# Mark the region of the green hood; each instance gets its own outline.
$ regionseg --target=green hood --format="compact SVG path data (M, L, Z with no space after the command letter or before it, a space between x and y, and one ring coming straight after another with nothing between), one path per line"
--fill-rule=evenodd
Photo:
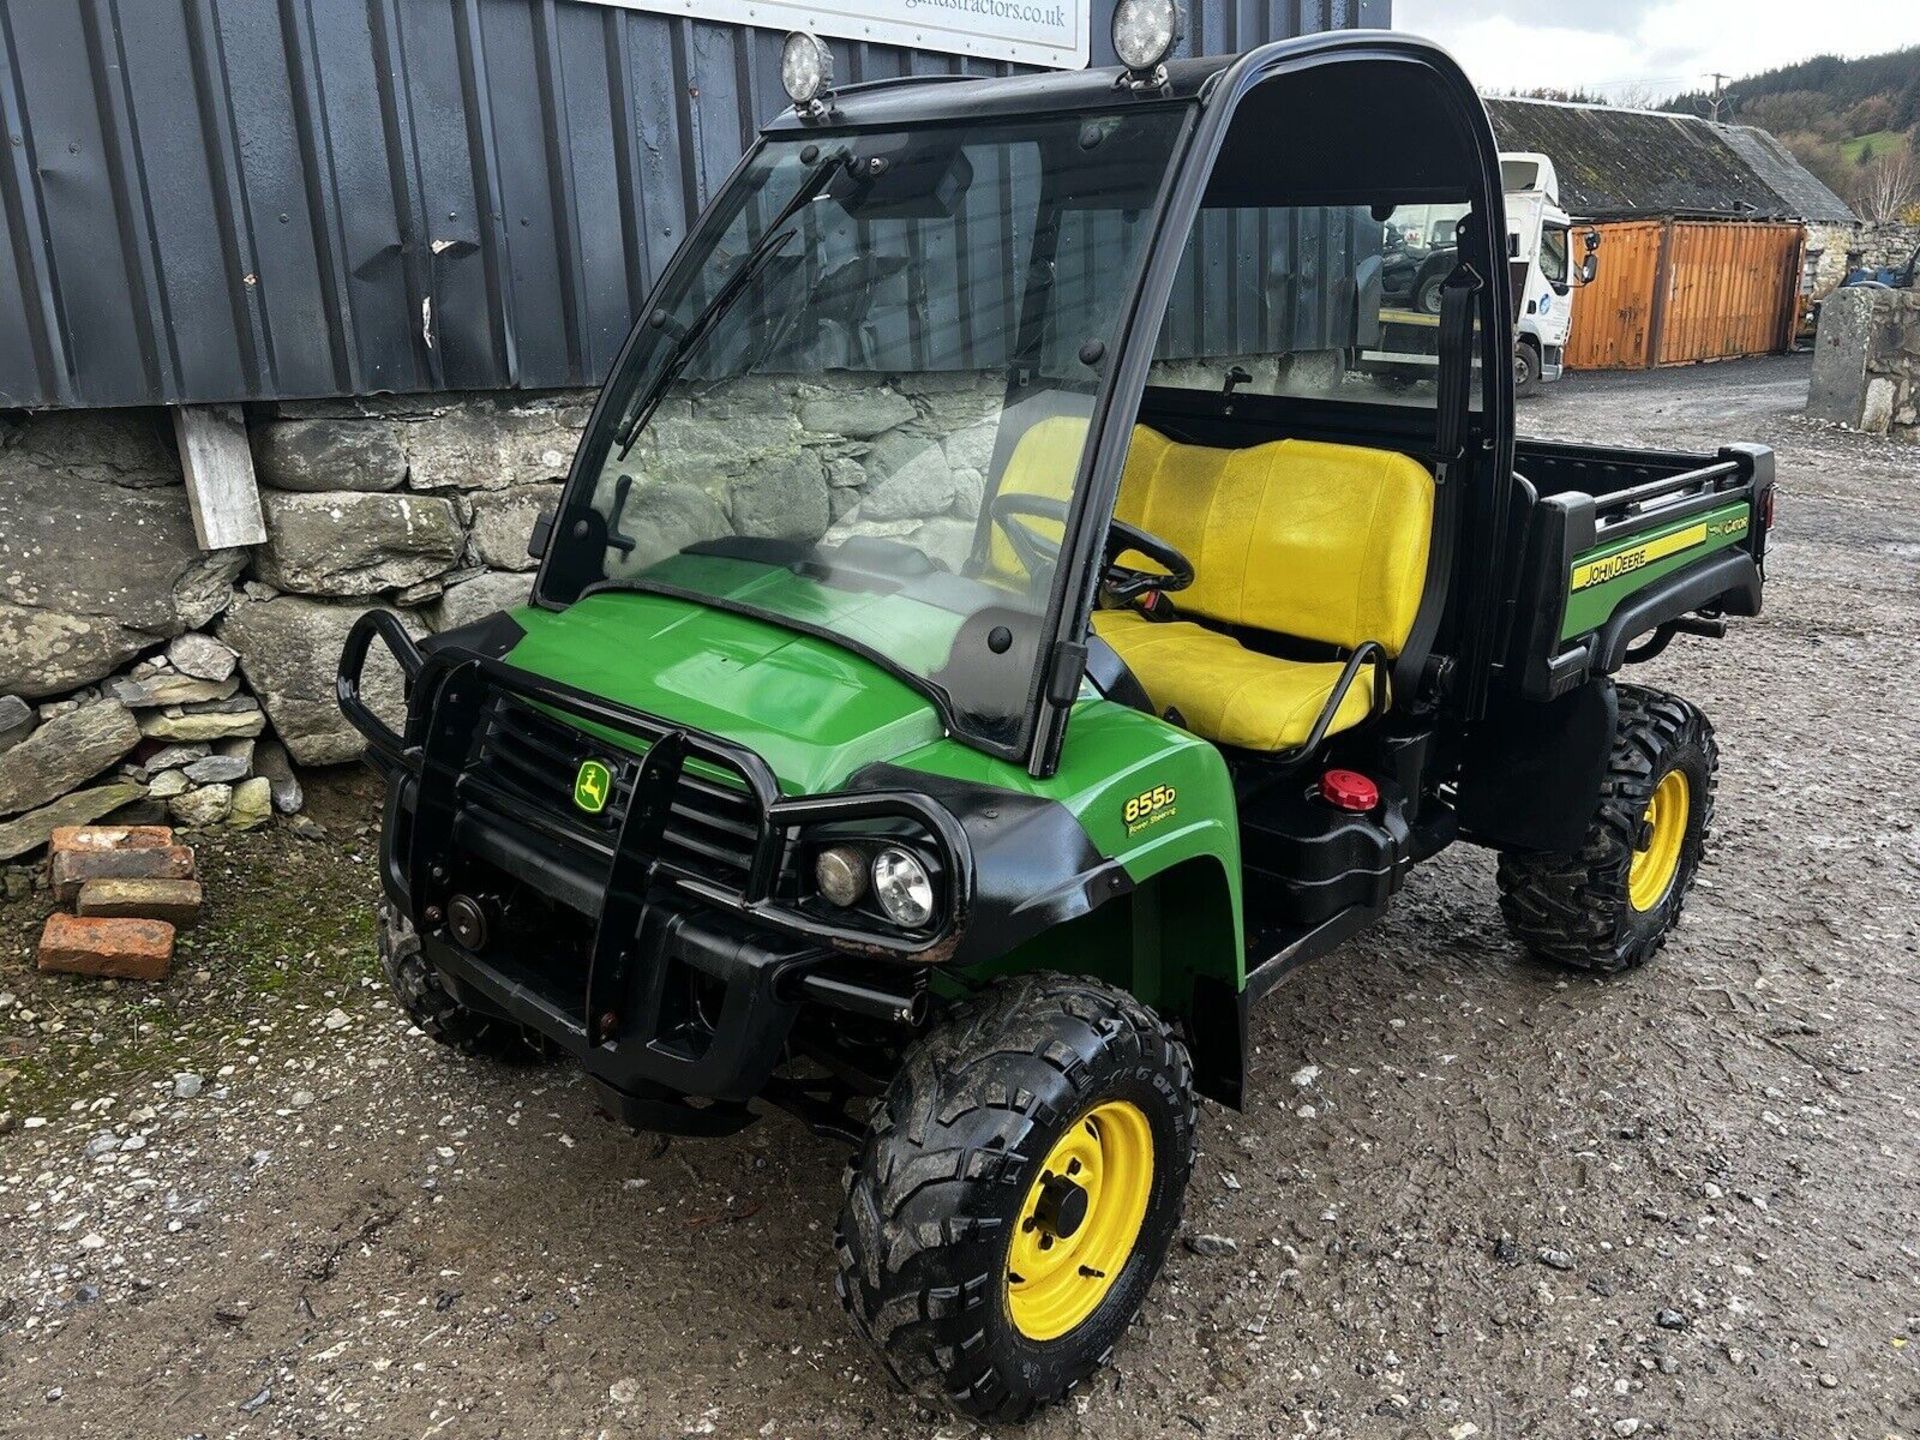
M582 599L562 612L526 608L510 612L526 635L505 658L507 663L566 685L747 746L767 761L788 793L815 793L834 788L864 764L892 759L941 737L944 727L928 698L876 664L834 643L770 623L677 598L636 592L602 592Z

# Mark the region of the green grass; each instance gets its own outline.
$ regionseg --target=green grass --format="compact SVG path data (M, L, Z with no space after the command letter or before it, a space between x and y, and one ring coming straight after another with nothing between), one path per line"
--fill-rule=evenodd
M1888 151L1900 149L1908 142L1904 131L1887 130L1851 138L1840 142L1842 153L1849 164L1860 164L1863 153L1870 159Z

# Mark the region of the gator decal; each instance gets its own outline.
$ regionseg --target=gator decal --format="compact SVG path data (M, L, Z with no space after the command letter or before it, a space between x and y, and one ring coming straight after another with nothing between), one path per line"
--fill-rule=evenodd
M1575 566L1570 588L1576 593L1622 576L1667 556L1703 543L1707 537L1707 526L1703 523Z
M1604 622L1622 600L1648 584L1743 539L1751 526L1751 507L1744 501L1627 542L1588 552L1574 560L1569 581L1570 592L1562 639L1588 632Z

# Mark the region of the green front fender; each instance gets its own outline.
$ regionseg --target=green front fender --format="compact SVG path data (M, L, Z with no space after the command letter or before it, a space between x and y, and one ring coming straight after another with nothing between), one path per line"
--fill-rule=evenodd
M1028 941L984 967L991 973L1046 969L1093 975L1123 987L1166 1014L1185 1017L1193 1008L1196 983L1205 979L1209 990L1236 996L1243 987L1245 965L1238 816L1231 782L1222 755L1211 743L1144 713L1098 698L1086 698L1073 711L1056 774L1044 779L948 739L900 756L900 767L1049 799L1070 811L1100 855L1123 866L1133 889L1089 914Z

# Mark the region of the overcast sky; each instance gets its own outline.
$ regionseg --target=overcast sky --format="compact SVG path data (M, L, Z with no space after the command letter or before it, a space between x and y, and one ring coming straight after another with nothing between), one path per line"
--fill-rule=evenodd
M1393 0L1394 28L1435 38L1448 47L1482 89L1582 88L1607 92L1651 90L1658 98L1709 85L1708 71L1746 75L1825 52L1845 54L1879 53L1920 42L1920 4L1892 3L1853 7L1825 7L1802 0L1590 0L1553 4L1532 0Z

